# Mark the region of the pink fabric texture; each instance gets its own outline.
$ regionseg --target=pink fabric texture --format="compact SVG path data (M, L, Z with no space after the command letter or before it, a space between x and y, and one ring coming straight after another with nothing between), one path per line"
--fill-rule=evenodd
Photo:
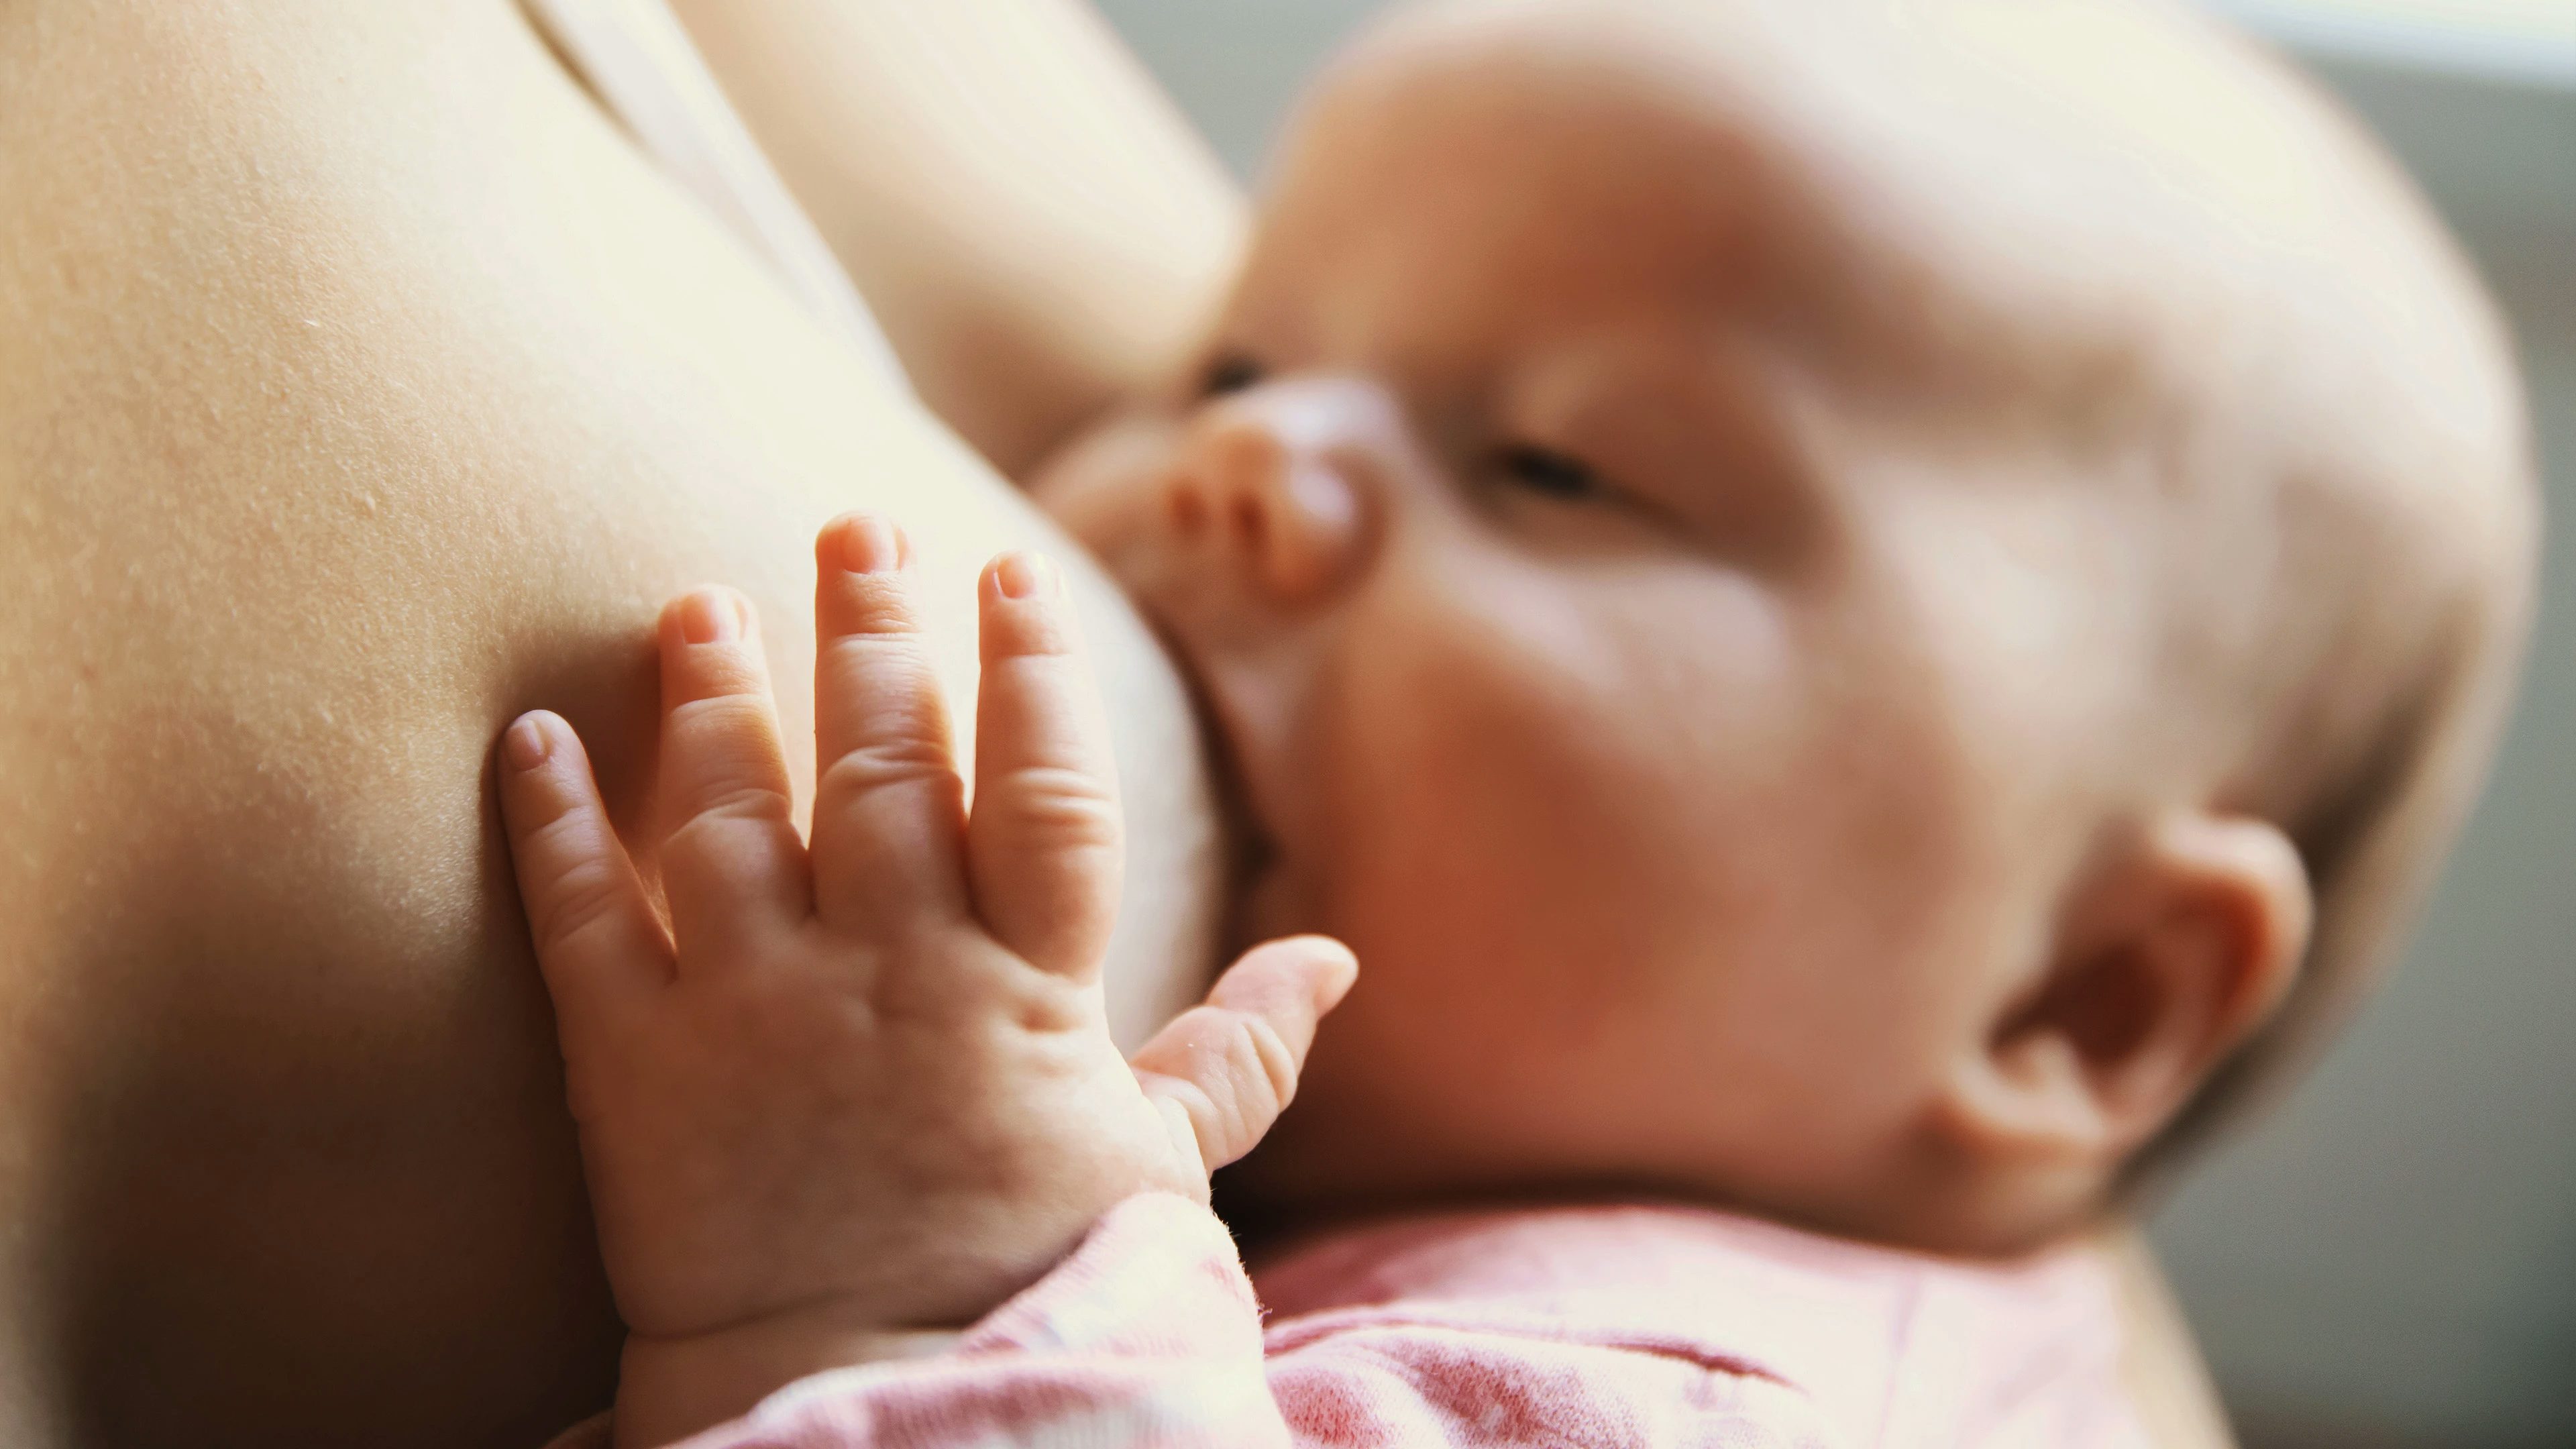
M2073 1254L2002 1266L1965 1264L1823 1238L1699 1209L1643 1205L1499 1211L1423 1217L1333 1234L1285 1252L1247 1277L1225 1228L1207 1211L1176 1197L1148 1194L1116 1208L1061 1268L975 1327L952 1355L833 1371L784 1388L744 1418L686 1441L687 1449L1164 1449L1260 1449L1264 1446L1669 1446L1716 1449L1768 1446L2092 1446L2133 1449L2145 1443L2117 1383L2118 1320L2109 1285Z

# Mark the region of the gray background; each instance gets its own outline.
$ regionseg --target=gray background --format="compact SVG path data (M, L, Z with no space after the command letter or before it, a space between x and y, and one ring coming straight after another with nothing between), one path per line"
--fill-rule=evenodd
M2155 1223L2155 1234L2249 1445L2576 1445L2576 945L2576 248L2576 0L2520 4L2520 35L2496 36L2352 17L2337 0L2235 0L2231 7L2297 48L2391 141L2467 240L2516 321L2537 406L2553 521L2533 670L2493 787L2404 970L2298 1095L2191 1181ZM1282 110L1331 44L1376 6L1375 0L1096 0L1238 172L1254 178Z

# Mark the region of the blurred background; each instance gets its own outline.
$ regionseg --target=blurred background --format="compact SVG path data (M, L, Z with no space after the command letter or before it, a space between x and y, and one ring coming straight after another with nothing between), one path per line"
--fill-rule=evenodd
M2298 57L2376 128L2450 218L2513 317L2533 394L2552 518L2532 671L2492 787L2405 967L2328 1061L2295 1096L2196 1175L2155 1221L2154 1234L2249 1449L2519 1449L2576 1445L2576 0L2206 0ZM1257 180L1268 142L1304 76L1379 0L1095 0L1240 175Z

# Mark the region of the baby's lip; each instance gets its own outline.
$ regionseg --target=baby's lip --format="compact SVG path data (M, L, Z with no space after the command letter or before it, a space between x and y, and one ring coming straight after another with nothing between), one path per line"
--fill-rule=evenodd
M1243 907L1254 886L1278 863L1279 841L1260 805L1243 759L1249 737L1242 714L1217 685L1180 632L1149 605L1142 610L1174 666L1195 719L1217 809L1224 850L1226 907L1225 939L1230 952L1251 943L1244 939Z

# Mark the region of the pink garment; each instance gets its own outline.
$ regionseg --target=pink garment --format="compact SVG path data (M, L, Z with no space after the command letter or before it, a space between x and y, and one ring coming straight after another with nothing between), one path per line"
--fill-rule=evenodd
M1344 1232L1290 1251L1258 1275L1259 1300L1223 1225L1180 1198L1148 1194L1116 1208L1061 1268L976 1326L949 1356L832 1371L788 1386L742 1419L686 1441L686 1449L952 1449L1023 1444L1051 1449L1257 1449L1261 1446L1887 1446L2144 1446L2116 1378L2120 1328L2110 1289L2088 1262L2070 1253L2007 1266L1972 1265L1832 1240L1715 1212L1657 1205L1453 1213Z

